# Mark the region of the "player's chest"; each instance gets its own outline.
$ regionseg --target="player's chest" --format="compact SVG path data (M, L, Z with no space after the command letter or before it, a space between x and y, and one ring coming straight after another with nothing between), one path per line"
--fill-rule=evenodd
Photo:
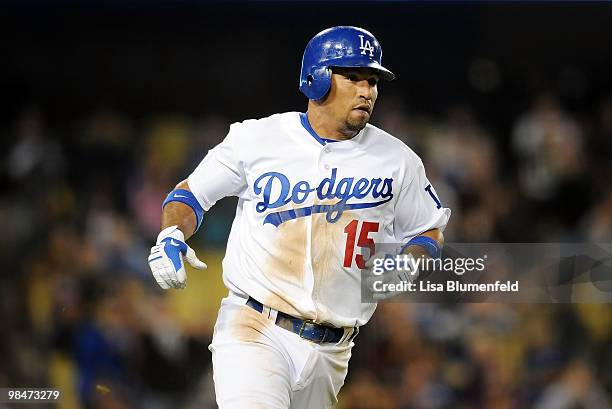
M344 152L329 146L323 146L320 150L306 149L301 152L285 152L285 155L262 155L250 165L246 175L253 210L268 223L281 224L286 220L309 216L319 213L325 213L327 221L332 223L338 219L347 211L358 212L362 217L392 218L394 200L399 192L403 175L400 168L358 151Z

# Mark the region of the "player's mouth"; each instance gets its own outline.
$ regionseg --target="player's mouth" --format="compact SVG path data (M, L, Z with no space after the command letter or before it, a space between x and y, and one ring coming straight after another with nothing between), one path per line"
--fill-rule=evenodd
M359 105L352 109L357 110L363 111L369 114L371 114L371 109L370 105L366 104L363 104Z

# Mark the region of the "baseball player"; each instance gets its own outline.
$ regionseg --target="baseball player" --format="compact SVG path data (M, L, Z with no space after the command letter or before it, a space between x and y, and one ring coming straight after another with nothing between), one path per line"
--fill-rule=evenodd
M355 337L374 312L377 304L361 302L361 270L367 270L365 251L376 252L377 243L401 243L401 252L419 256L439 257L443 239L442 234L451 212L443 207L427 179L421 159L401 141L368 123L377 99L379 79L392 80L395 75L381 65L381 45L371 33L358 27L340 26L324 30L311 39L304 52L298 89L309 98L307 113L289 112L232 124L226 138L211 150L186 180L179 183L163 202L162 229L148 259L156 282L164 289L186 287L185 260L195 268L207 268L185 241L201 227L205 212L223 197L234 195L239 199L223 262L223 280L230 293L221 303L211 346L217 404L221 409L246 408L286 409L327 408L333 406L346 375Z

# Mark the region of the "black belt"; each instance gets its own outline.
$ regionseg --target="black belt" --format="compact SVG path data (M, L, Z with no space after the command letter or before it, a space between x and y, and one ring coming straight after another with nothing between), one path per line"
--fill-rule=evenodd
M338 343L344 335L344 329L325 326L314 322L297 318L279 311L278 310L275 324L298 335L303 338L316 343ZM254 299L250 296L245 304L262 314L264 308L263 304ZM351 336L351 340L358 334L358 327L355 327Z

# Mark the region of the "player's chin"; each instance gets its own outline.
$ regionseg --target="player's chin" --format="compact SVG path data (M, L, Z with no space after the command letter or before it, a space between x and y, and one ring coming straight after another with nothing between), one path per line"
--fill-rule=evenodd
M350 129L359 131L365 127L368 122L370 118L370 114L365 111L356 109L351 111L348 118L347 124Z

